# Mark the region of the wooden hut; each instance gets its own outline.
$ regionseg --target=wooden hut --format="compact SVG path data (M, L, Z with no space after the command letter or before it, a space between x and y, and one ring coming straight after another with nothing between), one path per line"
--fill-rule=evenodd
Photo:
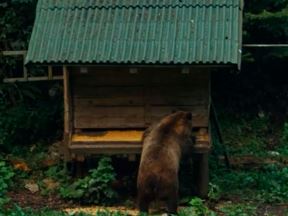
M64 122L65 126L64 137L65 143L63 147L66 159L69 160L78 155L103 154L118 154L133 155L141 153L141 137L143 132L149 125L175 110L190 110L193 114L193 123L196 139L195 152L200 163L199 186L201 194L207 193L208 177L208 163L207 154L210 148L209 121L210 93L210 82L211 72L216 68L227 67L236 68L240 65L243 4L241 0L207 0L203 1L193 0L145 0L141 1L131 0L64 0L60 1L50 0L38 0L36 18L26 60L27 64L57 65L63 66L64 86Z

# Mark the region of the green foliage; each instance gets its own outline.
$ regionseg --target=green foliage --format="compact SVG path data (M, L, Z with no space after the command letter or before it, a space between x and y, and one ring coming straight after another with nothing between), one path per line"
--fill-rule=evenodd
M283 168L279 168L275 165L271 165L264 168L264 175L260 175L255 179L259 186L258 186L260 191L259 198L259 199L267 202L276 203L287 202L288 200L288 169L287 167Z
M276 152L280 154L278 155L281 157L287 158L288 154L288 123L284 123L283 129L282 132L280 144L276 150L278 151Z
M63 198L70 199L81 202L85 203L108 204L115 201L116 196L116 192L111 188L111 184L115 179L116 175L113 168L111 164L111 158L103 157L99 162L97 168L90 170L90 174L84 178L78 180L74 182L70 185L61 188L60 193Z
M246 203L244 204L231 204L225 205L225 206L220 208L220 209L225 215L226 216L254 216L258 215L256 213L257 207Z
M3 212L2 215L0 212L0 216L34 216L68 216L68 214L64 212L60 211L51 210L47 209L35 210L28 208L23 209L17 205L16 205L11 209L9 209Z
M13 146L20 145L30 144L39 140L43 139L43 140L54 136L55 138L58 129L60 128L62 108L62 105L59 98L50 98L45 91L50 86L42 84L41 91L38 85L26 84L0 84L0 147L10 151Z
M50 167L45 171L41 174L43 174L42 178L38 180L38 185L40 186L41 194L44 196L49 195L58 194L60 189L61 185L66 185L68 181L69 183L70 178L65 168L59 165L55 165Z
M194 199L193 197L189 203L189 207L184 208L180 209L179 213L177 214L180 216L188 216L192 215L197 216L216 216L217 214L209 209L205 204L203 200L199 198L195 197Z
M34 22L36 4L37 0L5 0L0 2L0 30L1 28L0 35L0 50L20 50L27 49L28 41L32 30L33 20Z
M246 200L251 200L269 203L282 203L288 201L288 168L275 165L265 165L259 170L234 170L229 172L222 170L217 173L213 173L212 178L212 182L220 187L222 191L222 196L227 198L228 197L239 196Z
M5 204L10 200L6 197L6 193L8 189L12 182L12 179L14 175L14 173L12 169L5 161L0 158L0 210L1 208L2 209L4 204ZM0 211L1 214L1 210Z
M282 135L282 141L281 139L282 143L282 144L287 145L288 145L288 123L284 123L284 125Z
M267 142L269 133L268 132L270 128L268 127L270 122L269 117L264 114L258 114L261 116L248 116L244 114L233 116L226 113L222 114L220 118L223 131L223 135L225 142L230 154L249 155L261 155L266 154L265 146L267 146ZM230 126L233 125L233 127Z
M209 183L208 199L212 201L216 201L220 199L222 192L219 186L215 184L211 183Z
M111 212L107 210L100 210L102 211L97 211L95 215L96 216L128 216L129 214L118 211L115 211Z
M244 18L244 28L246 33L244 39L245 43L271 43L269 44L278 43L287 43L288 32L286 27L288 23L288 0L265 0L260 2L255 0L250 1L245 1L245 10L246 12Z

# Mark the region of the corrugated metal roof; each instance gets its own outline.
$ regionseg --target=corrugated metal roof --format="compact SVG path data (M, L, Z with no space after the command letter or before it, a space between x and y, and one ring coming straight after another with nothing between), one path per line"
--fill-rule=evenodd
M243 5L241 0L60 0L39 0L38 2L36 18L25 63L66 63L134 64L239 64L241 52L242 18Z

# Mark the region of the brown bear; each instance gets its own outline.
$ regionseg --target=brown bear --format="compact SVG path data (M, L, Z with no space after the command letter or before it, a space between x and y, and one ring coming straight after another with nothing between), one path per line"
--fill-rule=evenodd
M192 141L192 116L191 112L178 111L163 118L159 123L152 126L146 130L143 136L143 146L137 180L138 202L140 212L148 213L150 203L155 200L165 201L166 206L169 214L177 214L178 198L178 173L180 160L183 153L192 149L193 142Z

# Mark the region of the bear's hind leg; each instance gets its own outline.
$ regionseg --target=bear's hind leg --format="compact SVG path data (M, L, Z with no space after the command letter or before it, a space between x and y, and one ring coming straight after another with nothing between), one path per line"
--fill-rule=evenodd
M148 214L150 202L151 202L150 196L149 196L145 194L142 194L138 196L138 203L139 209L141 213L146 213Z
M168 214L171 215L171 214L173 215L177 215L177 209L178 203L177 205L178 200L177 195L176 196L170 197L169 198L166 202Z

